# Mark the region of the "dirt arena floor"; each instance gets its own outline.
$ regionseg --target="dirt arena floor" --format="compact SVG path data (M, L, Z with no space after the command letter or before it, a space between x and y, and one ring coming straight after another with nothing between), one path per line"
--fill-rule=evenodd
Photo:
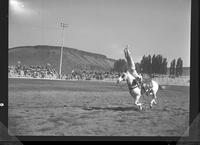
M134 104L134 99L130 96L125 84L118 85L114 82L90 81L63 81L41 80L15 79L9 79L9 130L13 135L22 136L181 136L187 128L189 123L189 86L168 86L163 90L159 90L157 94L158 98L157 103L151 110L149 106L151 97L147 96L141 97L141 102L145 103L144 109L140 111Z

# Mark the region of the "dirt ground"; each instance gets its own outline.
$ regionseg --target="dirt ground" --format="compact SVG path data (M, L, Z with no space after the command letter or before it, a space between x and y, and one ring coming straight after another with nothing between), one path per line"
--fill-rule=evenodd
M151 97L147 96L141 97L141 102L145 103L143 111L140 111L134 104L134 99L129 94L125 84L118 85L113 82L78 81L61 81L41 80L9 79L9 130L13 135L22 136L181 136L187 128L189 124L189 86L168 86L163 90L159 90L157 94L159 103L150 109L149 105Z

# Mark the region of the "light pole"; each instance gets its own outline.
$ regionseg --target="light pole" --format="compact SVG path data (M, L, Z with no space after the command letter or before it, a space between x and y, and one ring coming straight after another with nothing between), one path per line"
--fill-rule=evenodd
M62 31L62 38L61 47L60 60L60 64L59 73L59 77L61 80L62 72L62 61L63 51L64 37L64 28L69 26L67 25L69 24L61 23Z

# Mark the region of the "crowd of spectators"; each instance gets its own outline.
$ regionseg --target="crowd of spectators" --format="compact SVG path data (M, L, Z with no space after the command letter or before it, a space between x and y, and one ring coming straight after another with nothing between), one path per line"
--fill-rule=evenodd
M34 65L23 65L19 64L17 65L13 65L8 67L8 75L11 79L12 77L23 78L38 78L55 79L59 79L60 77L57 71L49 64L45 65L46 66ZM82 70L72 70L71 73L62 74L61 79L70 80L113 80L119 77L119 73L113 72L109 72L98 70L86 70L80 69Z
M54 69L49 65L48 64L44 66L36 65L24 65L18 64L17 66L13 65L8 67L8 75L9 77L30 78L45 78L56 79L58 78L58 74L55 69Z
M64 75L63 77L66 79L71 80L75 80L73 79L78 80L111 80L115 79L119 77L119 73L110 72L97 70L71 70L73 71L69 74Z

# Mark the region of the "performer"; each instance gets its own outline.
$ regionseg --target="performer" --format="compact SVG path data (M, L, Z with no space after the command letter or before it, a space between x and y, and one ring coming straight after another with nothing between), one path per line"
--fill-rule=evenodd
M136 69L135 64L131 56L131 54L128 47L129 47L128 44L127 46L124 50L125 57L127 61L128 66L128 70L130 73L131 74L136 78L136 82L139 83L141 83L142 79L142 76L137 73Z

